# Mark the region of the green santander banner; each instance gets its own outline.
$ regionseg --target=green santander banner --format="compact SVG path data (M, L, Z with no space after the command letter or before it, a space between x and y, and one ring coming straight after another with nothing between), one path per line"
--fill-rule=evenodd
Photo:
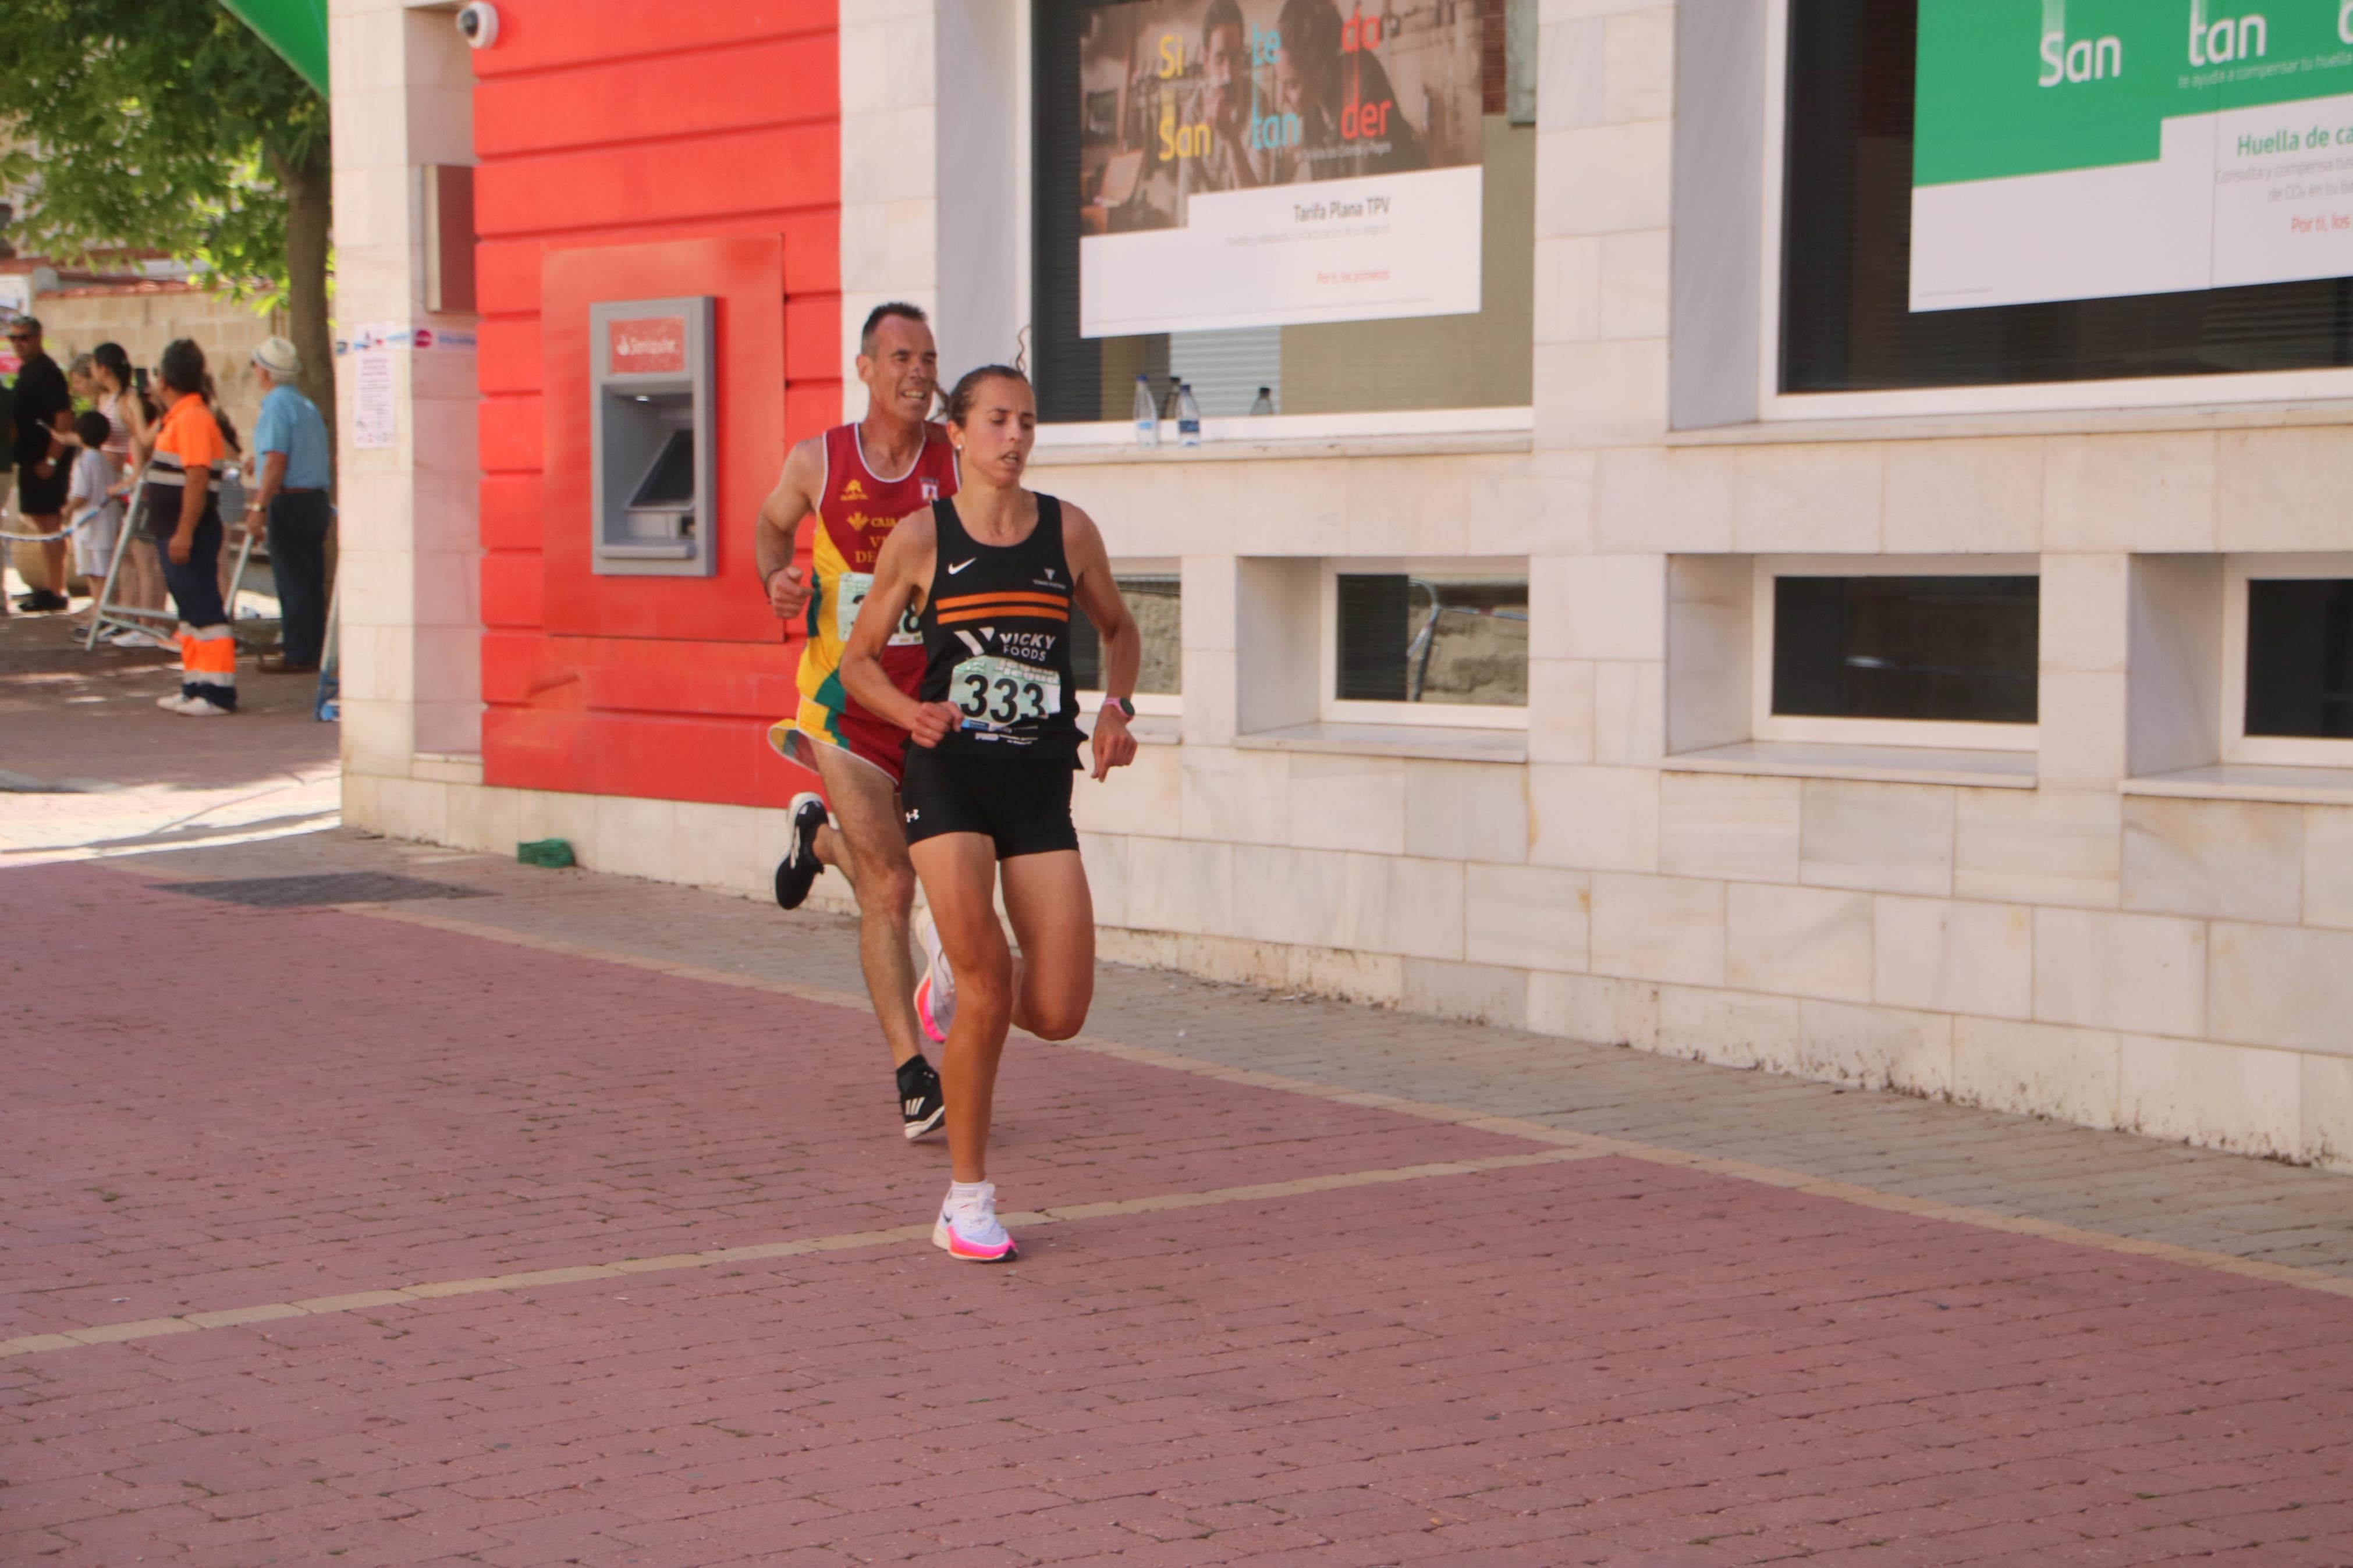
M1919 0L1910 308L1921 311L2174 292L2353 276L2353 0Z

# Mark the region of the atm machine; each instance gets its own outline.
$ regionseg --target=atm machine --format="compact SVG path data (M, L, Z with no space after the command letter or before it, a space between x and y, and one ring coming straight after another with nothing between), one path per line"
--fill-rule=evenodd
M712 298L598 302L590 308L593 571L605 575L710 576L716 572Z

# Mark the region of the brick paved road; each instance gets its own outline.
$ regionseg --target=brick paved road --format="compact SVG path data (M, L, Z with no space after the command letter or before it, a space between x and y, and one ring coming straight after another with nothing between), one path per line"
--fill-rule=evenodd
M1898 1100L1109 970L1092 1049L1016 1044L1004 1089L998 1177L1008 1207L1042 1210L1012 1268L955 1266L923 1242L945 1156L899 1142L871 1018L824 998L857 986L846 931L712 895L325 837L0 873L0 1563L2353 1563L2353 1186L2344 1179ZM196 900L149 879L389 868L492 894L362 911L256 910Z

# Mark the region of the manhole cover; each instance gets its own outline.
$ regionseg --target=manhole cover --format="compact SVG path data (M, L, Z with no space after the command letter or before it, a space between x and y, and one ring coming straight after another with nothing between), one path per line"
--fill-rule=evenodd
M482 897L491 895L479 889L420 879L379 872L353 872L240 879L171 883L170 890L196 897L260 908L281 908Z

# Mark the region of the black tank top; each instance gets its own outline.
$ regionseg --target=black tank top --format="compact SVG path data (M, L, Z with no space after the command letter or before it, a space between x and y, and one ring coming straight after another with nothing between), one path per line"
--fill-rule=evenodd
M964 718L938 747L943 753L1074 757L1080 735L1070 653L1070 623L1076 610L1062 533L1062 508L1057 498L1040 494L1036 528L1020 543L998 547L976 541L965 529L953 500L934 502L937 547L934 574L919 620L927 658L919 699L954 703Z

